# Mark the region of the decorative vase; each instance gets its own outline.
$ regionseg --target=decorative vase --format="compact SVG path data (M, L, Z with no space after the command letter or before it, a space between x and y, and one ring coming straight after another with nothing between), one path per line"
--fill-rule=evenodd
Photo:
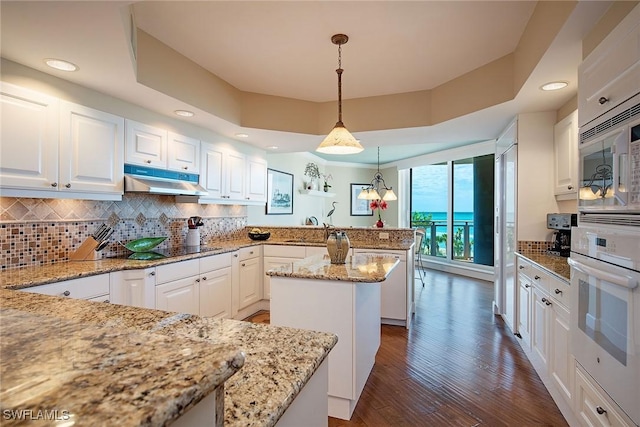
M332 264L344 264L347 256L350 249L350 242L345 232L341 231L332 231L329 235L327 241L327 248L330 258Z
M329 186L325 181L324 188L324 192L328 192L329 188Z
M311 184L311 190L318 191L319 187L318 183L318 179L316 178L312 178L311 181L310 186Z
M380 218L376 223L376 227L379 228L383 228L384 226L384 224L382 220Z

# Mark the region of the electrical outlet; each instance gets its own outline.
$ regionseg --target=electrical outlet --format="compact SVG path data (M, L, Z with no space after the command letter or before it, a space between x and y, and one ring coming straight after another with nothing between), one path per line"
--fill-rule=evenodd
M379 235L379 239L381 239L388 240L389 238L389 233L387 232L380 232Z

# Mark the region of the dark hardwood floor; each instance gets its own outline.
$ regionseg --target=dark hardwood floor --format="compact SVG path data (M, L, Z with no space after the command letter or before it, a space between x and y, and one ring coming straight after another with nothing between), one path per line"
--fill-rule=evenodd
M350 422L329 417L329 427L359 426L567 426L565 420L510 331L501 320L492 314L493 284L450 274L428 271L424 289L420 281L416 282L416 313L412 329L383 325L381 343L373 369ZM251 321L269 323L268 311L252 316Z

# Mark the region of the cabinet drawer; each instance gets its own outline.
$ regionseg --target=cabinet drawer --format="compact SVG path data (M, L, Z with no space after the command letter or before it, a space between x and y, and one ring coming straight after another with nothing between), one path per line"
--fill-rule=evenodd
M156 267L156 284L160 284L192 276L197 276L199 273L199 259L189 260L163 265Z
M264 245L263 248L265 257L273 257L296 258L301 259L305 257L305 247L301 246L270 245Z
M570 301L570 287L569 283L558 279L553 278L549 283L550 293L551 297L559 303L570 309L571 308Z
M406 251L391 250L377 249L353 249L353 255L360 254L371 255L378 256L387 255L396 257L399 261L406 261Z
M600 392L597 385L588 380L587 374L584 374L578 364L576 374L576 389L577 393L576 402L576 408L575 412L582 425L616 427L620 426L629 427L634 426L630 421L625 421L625 417L619 413L619 408L605 397L603 392Z
M231 252L222 254L200 258L200 272L212 271L227 267L230 267L232 263L231 259L232 256Z
M251 247L241 248L239 251L239 260L241 261L261 256L262 252L261 251L261 246L255 246Z
M550 286L549 284L551 280L549 274L538 268L532 264L529 277L533 285L545 290L548 294Z
M35 293L80 299L89 299L102 296L109 294L109 274L92 276L76 279L24 289L25 291Z

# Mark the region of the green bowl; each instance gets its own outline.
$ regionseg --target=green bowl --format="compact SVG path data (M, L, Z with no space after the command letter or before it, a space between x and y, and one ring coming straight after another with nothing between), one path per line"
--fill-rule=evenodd
M142 238L131 241L123 245L124 247L133 252L148 252L168 238L166 237L149 237L145 238Z

